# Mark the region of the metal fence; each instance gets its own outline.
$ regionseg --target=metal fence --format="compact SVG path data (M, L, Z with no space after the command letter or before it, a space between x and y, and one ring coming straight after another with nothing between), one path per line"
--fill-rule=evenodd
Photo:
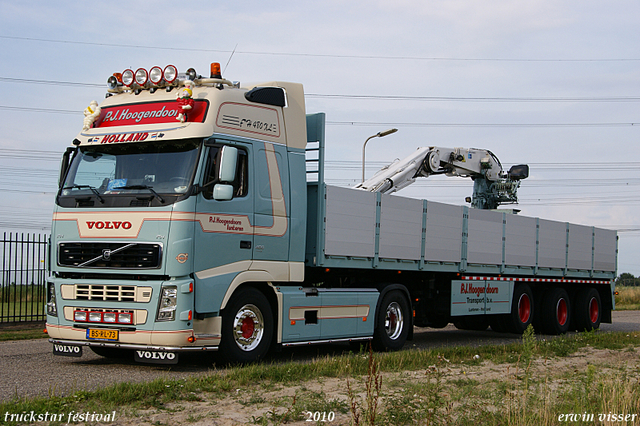
M0 323L12 323L32 321L43 321L47 318L45 314L46 292L46 279L48 275L46 262L49 242L49 235L43 234L22 234L5 232L0 243L1 274L0 293Z

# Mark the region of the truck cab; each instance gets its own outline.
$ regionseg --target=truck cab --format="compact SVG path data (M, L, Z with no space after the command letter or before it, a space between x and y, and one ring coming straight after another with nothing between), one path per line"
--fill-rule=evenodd
M56 353L77 355L85 345L102 355L133 349L137 359L176 362L178 352L186 350L215 350L228 344L236 357L268 338L258 320L265 309L277 310L276 292L255 289L258 283L303 281L304 275L304 242L306 211L306 181L289 177L305 175L306 120L302 86L294 83L269 82L244 86L221 78L218 65L213 63L211 77L201 77L191 69L181 77L175 67L129 70L109 77L109 94L99 107L94 102L85 113L85 126L64 155L53 217L50 261L52 276L48 283L47 328ZM237 303L240 287L247 306L240 317L230 320L240 332L227 343L222 340L222 312L228 303Z

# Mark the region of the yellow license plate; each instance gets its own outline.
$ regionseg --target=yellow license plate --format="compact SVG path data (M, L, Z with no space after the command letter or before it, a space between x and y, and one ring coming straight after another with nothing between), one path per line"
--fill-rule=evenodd
M117 341L119 332L118 330L94 329L87 329L86 334L87 339Z

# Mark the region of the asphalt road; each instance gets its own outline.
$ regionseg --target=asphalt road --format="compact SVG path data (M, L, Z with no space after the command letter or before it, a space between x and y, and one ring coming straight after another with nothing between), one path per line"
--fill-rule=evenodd
M90 349L84 348L82 357L78 358L56 356L52 355L52 346L47 339L0 342L0 400L6 400L18 396L34 396L67 395L77 390L92 390L122 381L137 382L147 381L161 377L175 379L196 375L207 374L215 370L214 363L216 358L212 354L182 355L179 365L167 366L138 364L132 360L115 360L103 358L94 354ZM407 348L429 348L462 345L471 345L504 344L520 341L522 337L512 334L502 334L489 331L461 331L450 325L442 329L416 328L413 341L407 343ZM294 360L303 361L318 357L350 350L347 345L323 345L285 350L272 356L272 362ZM625 331L640 331L640 311L613 311L613 324L601 324L601 330L606 332Z

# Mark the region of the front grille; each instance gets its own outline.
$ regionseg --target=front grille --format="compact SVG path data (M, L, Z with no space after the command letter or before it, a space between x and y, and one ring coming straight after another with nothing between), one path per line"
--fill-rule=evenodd
M90 285L76 284L76 300L92 300L115 301L135 302L136 286L104 285Z
M103 268L134 269L148 269L159 268L161 264L162 250L161 244L139 243L104 243L67 242L58 244L58 265L72 267Z

